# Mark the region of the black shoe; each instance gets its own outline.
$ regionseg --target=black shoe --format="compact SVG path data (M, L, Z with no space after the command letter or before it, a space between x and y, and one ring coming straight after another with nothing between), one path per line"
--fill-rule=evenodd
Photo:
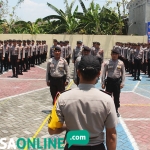
M140 77L139 79L138 77L137 80L141 81Z
M133 81L136 81L136 78L134 78Z
M14 75L12 76L10 77L13 78L16 76Z
M17 78L18 78L18 75L14 76Z
M120 115L118 111L117 113L117 117L120 117Z

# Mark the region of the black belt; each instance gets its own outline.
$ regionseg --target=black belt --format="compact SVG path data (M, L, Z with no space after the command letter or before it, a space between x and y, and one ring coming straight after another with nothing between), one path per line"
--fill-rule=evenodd
M113 78L107 77L107 81L111 81L115 82L120 81L120 78Z
M64 76L60 77L52 77L51 75L51 79L56 80L60 80L64 78Z

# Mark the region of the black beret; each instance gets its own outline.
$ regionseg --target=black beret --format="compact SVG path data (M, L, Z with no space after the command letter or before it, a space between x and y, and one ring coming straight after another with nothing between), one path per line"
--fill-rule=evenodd
M87 46L83 46L82 50L85 51L90 51L91 49Z
M118 47L115 47L112 51L112 53L120 54L120 51Z
M16 42L16 40L14 39L11 41Z
M23 42L26 42L26 40L23 40Z
M33 39L32 42L35 42Z
M57 45L54 49L54 51L57 50L61 51L61 48L58 46Z
M82 56L81 60L78 66L78 69L84 71L88 70L91 71L95 71L96 69L97 72L100 71L101 67L99 62L98 57L91 55L85 55L87 56Z
M4 40L4 43L8 42L6 41L8 40Z
M53 39L53 42L59 42L55 39Z
M77 41L77 44L82 44L82 41Z
M100 42L96 42L97 45L100 45Z

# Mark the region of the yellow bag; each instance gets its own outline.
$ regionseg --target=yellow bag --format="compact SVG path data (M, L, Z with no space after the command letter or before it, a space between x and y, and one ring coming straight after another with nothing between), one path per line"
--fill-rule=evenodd
M61 128L63 125L64 124L59 121L59 117L57 116L56 109L56 103L58 98L60 94L61 93L57 93L56 97L55 98L56 100L51 113L50 116L48 123L48 127L54 130L57 128Z

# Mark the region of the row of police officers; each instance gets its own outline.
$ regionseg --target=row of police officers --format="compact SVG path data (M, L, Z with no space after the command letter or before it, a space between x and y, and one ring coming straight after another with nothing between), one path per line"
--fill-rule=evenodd
M53 100L53 104L55 104L55 96L56 96L58 92L62 92L65 90L65 86L69 83L70 79L69 68L69 64L66 59L65 54L65 49L67 52L67 48L66 44L65 44L61 46L59 45L57 40L54 40L54 45L51 47L50 52L50 59L49 59L47 64L46 81L48 86L50 86L50 92L52 96ZM104 67L102 67L101 72L101 80L102 88L106 89L106 92L113 96L114 98L114 103L116 108L116 112L119 118L120 115L118 111L118 109L120 106L120 89L123 88L125 79L125 70L124 63L120 60L118 58L120 53L119 48L118 49L117 47L112 50L111 55L111 59L108 61L104 63ZM77 86L80 84L80 80L78 74L78 67L83 56L96 56L97 59L98 57L100 69L103 61L104 55L104 51L100 47L100 43L98 42L93 42L93 46L90 48L84 45L81 41L77 41L77 46L73 49L72 54L72 61L75 65L74 66L74 76L73 78L74 82ZM93 72L90 72L91 74L88 76L91 77ZM90 66L89 67L89 69L93 69ZM96 81L95 83L97 83L98 79L98 77ZM69 52L69 47L68 50Z
M28 72L26 71L31 69L30 68L30 67L34 67L35 65L39 65L44 62L46 61L48 46L44 40L42 41L38 41L37 39L36 44L34 40L30 41L32 40L11 40L12 39L8 40L0 41L0 74L4 73L3 72L3 67L4 65L4 70L7 71L12 68L13 75L11 76L18 78L19 73L21 75L23 74L22 71Z
M49 58L55 57L54 56L54 49L56 46L60 47L61 51L61 57L65 59L66 59L67 63L68 61L68 65L69 65L71 57L72 55L72 61L74 64L77 58L78 57L82 55L82 49L84 45L82 41L77 41L77 43L75 47L75 48L72 49L69 43L69 41L59 41L56 39L53 40L53 45L50 49ZM93 46L91 47L90 54L94 56L97 56L99 59L100 63L104 62L103 61L104 56L104 52L103 49L100 48L100 43L98 42L93 42Z
M120 59L124 62L126 71L130 73L135 78L132 80L141 80L140 77L140 70L142 71L150 77L150 43L123 43L117 42L115 46L113 47L118 47L120 52Z

